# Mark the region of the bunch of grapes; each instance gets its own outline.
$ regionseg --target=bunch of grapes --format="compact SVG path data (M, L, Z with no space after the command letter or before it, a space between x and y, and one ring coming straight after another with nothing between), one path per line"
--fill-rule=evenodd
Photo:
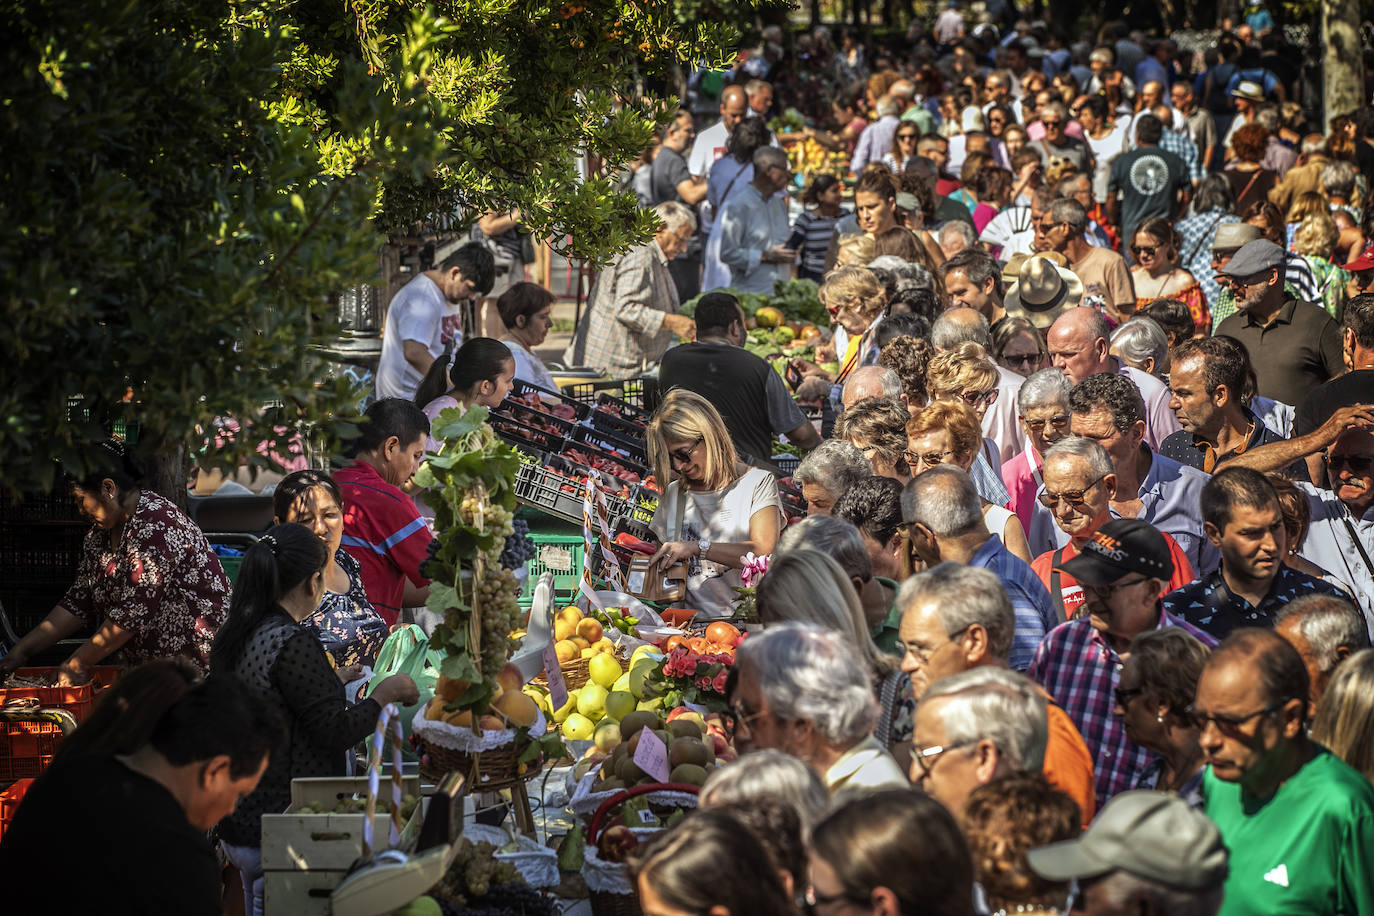
M527 522L522 519L514 520L512 533L506 537L504 545L500 555L499 562L503 568L512 570L517 569L537 554L537 545L528 537L529 529Z
M522 625L518 599L520 587L513 573L492 561L483 566L483 575L475 585L480 603L482 631L482 657L480 667L483 672L498 672L505 666L512 648L508 634Z
M436 889L436 895L464 904L486 896L492 888L502 888L514 885L525 886L517 869L508 862L498 860L494 857L498 847L488 843L473 843L465 838L460 838L454 859Z
M459 510L460 520L465 524L476 527L477 517L480 509L482 517L481 531L494 533L499 536L509 535L512 531L513 513L502 505L490 502L475 492L467 492L460 503Z

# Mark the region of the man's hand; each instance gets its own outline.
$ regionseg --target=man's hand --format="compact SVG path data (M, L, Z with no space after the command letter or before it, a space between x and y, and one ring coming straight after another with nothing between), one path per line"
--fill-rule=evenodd
M1338 408L1325 423L1315 431L1314 436L1320 443L1314 451L1328 448L1347 429L1351 427L1369 429L1374 429L1374 405L1365 403Z
M780 245L768 249L763 252L761 258L762 261L772 263L791 263L795 260L797 253L795 249L785 247Z
M680 337L691 339L695 337L696 331L694 320L684 315L676 314L665 314L662 326Z
M790 362L791 367L801 373L804 378L820 378L829 381L833 381L833 375L820 368L816 363L800 358L793 358Z

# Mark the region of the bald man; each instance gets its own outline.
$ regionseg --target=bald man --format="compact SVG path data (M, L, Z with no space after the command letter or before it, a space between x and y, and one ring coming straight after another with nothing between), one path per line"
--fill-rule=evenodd
M859 401L868 398L888 398L906 403L900 378L895 371L890 368L875 365L860 367L852 372L844 385L842 393L842 405L847 410Z
M748 99L743 86L732 85L725 88L721 94L719 108L721 120L697 135L688 159L689 170L692 175L707 178L712 164L726 153L726 142L730 133L749 113Z

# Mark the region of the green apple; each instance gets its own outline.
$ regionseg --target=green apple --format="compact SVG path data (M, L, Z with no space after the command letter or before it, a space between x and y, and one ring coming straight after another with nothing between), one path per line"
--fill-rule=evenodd
M593 682L589 682L578 690L577 707L577 712L594 721L598 720L605 715L605 705L609 692L599 684Z
M617 720L621 719L630 712L634 711L636 707L636 699L631 693L624 691L613 691L607 697L604 704L606 715Z

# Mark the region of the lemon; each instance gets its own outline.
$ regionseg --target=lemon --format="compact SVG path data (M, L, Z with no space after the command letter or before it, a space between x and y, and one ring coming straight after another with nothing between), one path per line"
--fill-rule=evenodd
M577 712L594 721L600 719L605 713L605 703L608 696L608 691L598 684L589 682L578 691L577 706Z
M613 656L608 654L596 654L589 660L589 674L591 681L604 688L610 689L621 676L622 670L619 664Z
M564 738L571 740L586 740L592 738L595 730L595 726L592 720L574 711L562 724L561 732Z
M556 710L552 713L553 720L556 724L564 722L570 715L575 713L577 706L577 698L575 694L570 694L567 702L560 709Z

